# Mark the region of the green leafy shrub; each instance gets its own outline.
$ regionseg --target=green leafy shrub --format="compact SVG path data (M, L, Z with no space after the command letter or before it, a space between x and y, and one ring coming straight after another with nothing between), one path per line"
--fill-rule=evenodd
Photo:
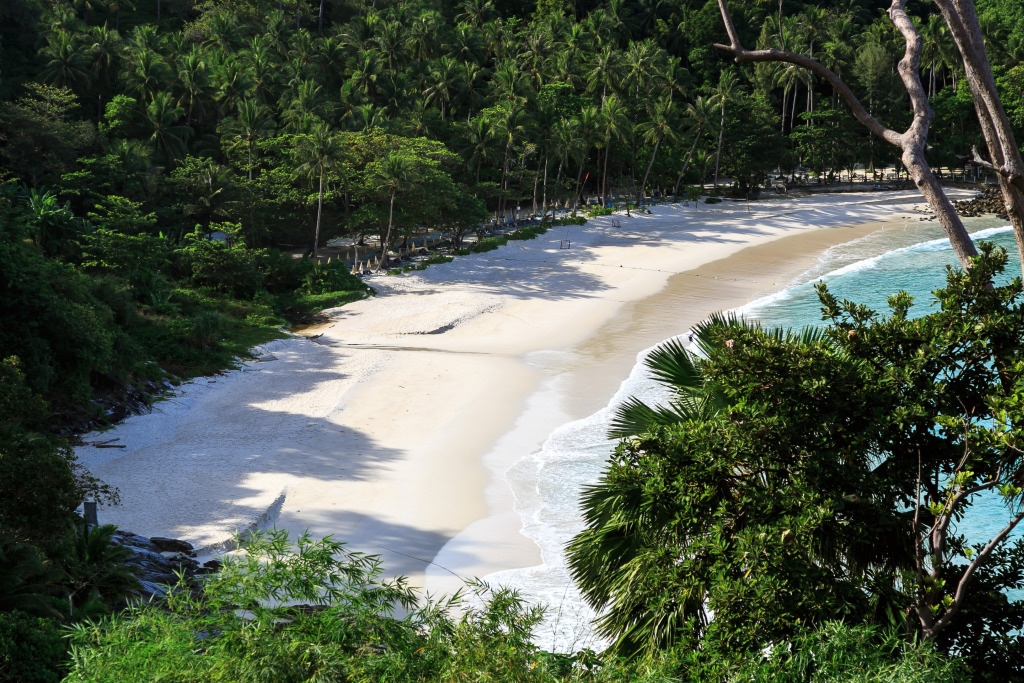
M19 541L51 545L65 536L73 527L75 509L87 494L106 495L112 503L117 497L93 479L79 470L75 454L66 441L57 438L42 430L49 416L49 405L27 385L25 375L17 358L9 357L0 362L0 535Z
M588 220L582 216L569 216L552 220L547 224L552 227L574 225L584 225Z
M179 272L193 287L208 287L236 298L251 299L262 286L262 279L258 265L264 256L262 250L250 250L240 241L230 246L221 241L206 239L199 229L186 235L181 245L174 253L177 258Z
M306 274L302 288L303 292L308 295L320 295L332 292L365 291L367 287L360 278L350 273L350 267L342 260L331 260L325 263L318 262L313 265L311 271Z
M162 289L163 274L170 269L171 245L164 237L146 234L130 235L103 229L98 229L83 234L80 239L82 250L82 267L91 272L115 274L125 279L136 291L138 300L147 300Z
M353 682L455 680L494 681L554 681L530 637L541 610L526 607L514 592L477 585L472 588L479 601L472 606L458 597L441 603L423 602L402 578L384 581L379 558L349 551L331 538L316 540L304 535L293 545L283 530L254 535L244 542L245 554L228 558L223 568L204 582L198 594L183 584L173 590L165 606L138 605L101 623L80 624L73 632L72 666L67 681L99 683L128 680L217 681L271 680L283 683L314 680L343 680ZM292 608L296 602L308 607Z
M751 656L740 664L729 680L756 683L954 683L971 679L962 662L939 654L930 644L911 644L895 632L883 633L870 626L852 626L838 622L829 622L817 630L801 635L790 642L769 645L764 653Z
M47 618L34 617L19 611L0 612L0 683L56 683L61 680L67 667L67 640L58 622Z

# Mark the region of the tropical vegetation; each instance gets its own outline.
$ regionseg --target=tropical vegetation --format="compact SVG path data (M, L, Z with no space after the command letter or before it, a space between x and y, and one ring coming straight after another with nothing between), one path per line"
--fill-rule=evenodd
M704 0L119 0L7 0L0 4L0 680L100 680L116 675L188 680L330 680L836 680L960 680L965 664L979 681L1018 674L1020 615L1002 589L1022 584L1017 545L972 546L954 527L980 492L1016 511L1019 291L983 282L1000 270L1000 255L988 253L966 274L951 276L940 313L913 320L902 297L888 317L822 296L831 327L813 335L783 335L716 319L702 331L703 361L666 348L658 372L681 393L668 409L628 404L616 428L624 439L604 483L587 495L589 528L571 552L587 600L606 610L598 626L616 642L609 655L541 653L528 638L537 613L500 589L465 604L464 617L381 578L376 564L329 541L255 540L248 557L272 558L293 573L268 578L246 561L192 592L183 587L164 604L120 610L134 586L107 528L85 528L75 510L84 497L115 501L117 493L79 469L68 440L76 431L113 422L181 378L218 371L287 325L372 293L347 261L322 257L328 240L346 237L387 269L390 254L424 234L444 235L452 249L433 263L539 235L553 221L576 221L580 202L632 204L731 193L747 197L781 182L827 184L844 177L879 182L901 153L860 129L833 83L784 61L738 66L712 44L726 40L718 2ZM806 53L846 81L874 118L901 129L913 120L897 67L905 45L879 0L741 2L730 5L743 44ZM970 152L992 140L976 116L976 91L943 15L946 2L906 8L922 39L917 75L933 112L926 161L947 180L999 174ZM1013 131L1024 131L1024 18L1012 0L977 0L998 95ZM259 578L300 594L316 609L268 608ZM488 236L488 223L529 217L535 224Z

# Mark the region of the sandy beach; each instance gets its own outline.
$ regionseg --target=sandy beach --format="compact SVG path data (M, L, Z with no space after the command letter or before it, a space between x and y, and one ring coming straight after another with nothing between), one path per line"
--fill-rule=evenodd
M86 443L117 438L124 449L76 448L80 460L93 474L120 489L122 506L100 509L100 520L148 536L181 537L207 553L217 553L236 531L273 523L294 533L331 534L359 550L382 555L389 574L404 574L434 592L454 590L460 577L537 564L539 550L519 532L521 525L504 472L540 445L555 427L603 408L632 367L639 351L689 328L714 311L731 309L787 286L826 249L881 229L898 229L925 216L921 196L911 192L824 195L746 203L656 206L651 215L596 218L584 226L555 228L541 237L402 276L371 278L380 295L329 312L330 322L259 349L260 357L239 370L189 383L147 415L131 417L115 429L83 437Z

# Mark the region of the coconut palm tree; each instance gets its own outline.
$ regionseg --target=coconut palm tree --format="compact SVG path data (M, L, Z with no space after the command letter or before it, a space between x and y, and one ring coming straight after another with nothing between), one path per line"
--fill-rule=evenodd
M340 147L337 136L326 123L320 122L313 127L310 133L303 138L300 144L300 155L308 160L299 167L299 171L317 179L318 189L317 212L312 257L317 259L319 241L321 229L322 211L326 175L337 164Z
M492 158L492 146L498 137L497 132L490 117L479 115L469 120L461 129L461 136L464 141L461 151L469 166L474 169L475 184L479 185L482 165Z
M407 158L396 151L392 151L370 169L370 177L377 190L388 196L388 223L382 244L382 256L378 266L378 273L388 260L388 253L394 220L394 205L397 194L404 189L412 176L413 169Z
M63 30L59 30L48 37L48 43L40 52L43 57L47 58L47 62L39 75L41 81L56 86L77 89L86 85L90 79L88 70L89 66L89 60L70 33Z
M715 92L720 109L720 117L718 143L715 157L714 188L717 190L718 185L720 157L724 134L725 114L726 103L736 96L739 90L739 80L734 71L726 70L721 73L718 85Z
M145 113L145 118L150 131L149 143L153 153L153 157L166 163L172 163L186 154L186 142L191 134L191 127L179 124L185 111L176 104L169 92L155 92L150 100Z
M717 102L717 97L706 98L699 96L695 101L687 106L684 112L685 119L689 121L693 142L685 158L673 190L673 196L678 194L679 186L690 164L696 150L702 134L710 128L713 115L713 110Z
M442 122L445 120L448 107L461 86L462 69L457 61L448 55L444 55L430 65L428 72L428 85L424 91L425 100L429 103L436 101L440 104Z
M134 45L129 48L125 57L122 62L121 78L125 85L126 91L132 94L141 102L149 101L156 94L164 90L171 77L171 71L169 66L161 55L150 47Z
M601 141L604 149L604 155L601 186L602 201L607 202L607 179L608 165L611 149L611 145L614 139L623 139L629 134L631 126L625 106L621 104L616 95L611 95L604 100L600 110Z
M253 156L257 140L271 136L276 125L269 110L258 102L251 99L246 99L241 102L236 116L224 118L218 130L230 151L244 145L247 153L247 171L248 179L252 181L253 175L254 161Z
M670 94L658 100L649 112L649 119L637 126L637 131L645 143L654 145L650 159L638 191L637 204L639 204L645 192L650 172L652 168L661 142L666 139L671 140L675 139L677 108Z
M192 126L194 115L198 113L201 117L205 110L205 103L211 92L210 86L209 73L202 55L199 49L195 48L179 59L178 78L178 84L181 94L178 103L186 109L186 125Z
M595 92L600 90L602 103L608 96L609 90L614 90L622 80L626 70L621 58L619 50L611 45L604 45L600 51L595 54L587 75L587 85L590 91Z

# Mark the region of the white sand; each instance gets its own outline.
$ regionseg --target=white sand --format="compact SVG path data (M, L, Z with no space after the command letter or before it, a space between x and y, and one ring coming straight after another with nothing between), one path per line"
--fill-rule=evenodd
M389 572L406 574L421 584L426 563L443 550L437 562L462 577L537 563L537 549L516 532L521 527L504 473L514 462L539 446L554 427L603 407L630 370L637 352L716 311L736 307L784 286L827 247L864 235L878 223L919 221L923 205L919 195L909 192L829 195L797 200L656 207L653 215L620 219L620 230L606 216L581 227L555 228L543 236L404 276L372 278L379 295L332 311L330 322L300 337L267 344L263 358L227 375L192 382L148 415L132 417L111 431L85 436L86 442L118 438L124 449L77 448L78 456L92 473L121 490L122 506L100 510L100 520L144 535L182 538L212 552L239 530L269 520L295 533L332 534L360 550L382 554ZM665 299L669 278L683 272L692 284L683 296ZM558 249L568 235L572 249ZM429 588L450 590L443 582Z

